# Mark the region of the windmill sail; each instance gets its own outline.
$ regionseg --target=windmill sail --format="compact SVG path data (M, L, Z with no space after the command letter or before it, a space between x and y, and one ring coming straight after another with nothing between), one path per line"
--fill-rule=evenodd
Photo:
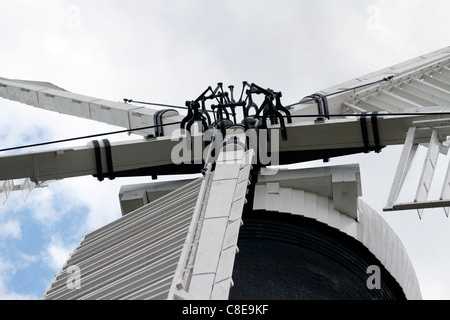
M448 107L450 99L450 46L445 48L357 78L347 82L319 91L322 96L332 95L327 98L329 112L333 114L347 113L378 112L387 112L391 113L410 112L424 108L428 108L432 111L434 107ZM301 114L310 113L317 109L317 103L313 100L311 103L295 106L292 114ZM388 81L379 81L384 79Z
M58 87L50 83L0 78L0 97L14 101L16 101L39 108L64 114L92 120L123 128L130 129L142 128L156 125L155 121L155 116L159 110L106 100L73 93ZM181 121L182 117L174 110L164 116L166 119L165 123L168 123ZM144 130L134 130L133 133L147 136L155 134L155 129L148 129Z

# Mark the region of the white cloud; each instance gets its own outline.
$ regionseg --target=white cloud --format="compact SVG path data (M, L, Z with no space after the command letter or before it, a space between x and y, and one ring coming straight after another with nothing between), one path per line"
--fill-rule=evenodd
M21 268L26 268L32 264L38 262L39 260L39 256L35 255L30 255L23 253L19 253L18 256L18 260L17 258L16 265L17 265Z
M10 276L16 272L16 268L15 264L8 260L3 257L0 257L0 300L33 300L37 298L31 294L23 294L17 293L13 291L9 288L8 281Z
M26 205L30 205L30 213L33 218L43 225L48 226L52 225L57 221L61 219L64 214L65 209L66 209L64 205L60 206L59 204L57 207L54 205L58 200L55 194L55 188L46 188L44 189L38 189L33 191L30 195L27 201ZM57 187L57 185L53 187Z
M17 220L10 220L5 223L1 224L0 225L0 239L5 239L9 238L14 239L19 239L22 237L21 226L20 222Z
M60 271L70 254L74 250L73 246L67 245L58 237L52 237L51 241L45 249L46 250L42 253L42 257L47 266L56 272Z

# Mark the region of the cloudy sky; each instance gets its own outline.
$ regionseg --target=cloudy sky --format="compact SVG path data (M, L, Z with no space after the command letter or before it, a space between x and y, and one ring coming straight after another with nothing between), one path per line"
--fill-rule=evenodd
M270 0L128 0L0 0L0 49L0 77L51 82L69 91L115 101L126 98L178 105L195 98L206 88L219 82L239 86L245 80L283 92L284 105L296 102L307 95L359 76L450 45L448 39L450 2L446 0ZM148 182L144 178L99 182L91 176L60 181L43 190L34 190L25 204L20 193L12 194L5 206L0 206L0 299L39 299L68 256L86 233L120 217L118 194L121 184ZM426 210L423 220L419 220L416 212L382 213L400 152L400 148L389 148L381 153L333 160L331 164L360 163L362 172L363 198L382 214L403 241L415 266L424 299L450 299L450 279L447 274L450 266L450 222L441 210ZM0 99L0 148L115 130L105 125L61 115ZM448 159L444 158L438 167L445 171ZM110 140L130 139L128 136L114 136ZM88 141L79 141L70 145L84 145ZM419 162L412 170L421 170Z

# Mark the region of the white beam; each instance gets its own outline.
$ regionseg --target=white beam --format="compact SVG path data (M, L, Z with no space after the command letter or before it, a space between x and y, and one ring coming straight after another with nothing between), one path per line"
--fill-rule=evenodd
M408 202L395 204L390 208L385 209L384 211L392 211L413 210L419 210L435 208L446 207L450 207L450 200L431 200L429 201Z
M72 177L97 174L95 147L91 146L62 149L0 157L0 181L28 178L35 182L62 179ZM357 148L352 153L362 152L364 146L360 122L355 119L329 120L321 125L310 122L292 124L287 127L288 140L284 141L280 134L278 143L273 143L277 150L271 148L273 141L268 143L268 151L278 151L285 163L294 163L304 161L309 153ZM173 165L175 160L182 162L202 164L205 149L202 136L193 136L191 140L201 147L189 148L183 147L183 135L179 139L163 138L116 143L111 143L111 158L114 172ZM391 117L387 116L377 118L380 146L400 144L404 142L405 133L414 121L439 118L436 116L419 116ZM429 142L432 130L424 130L416 131L414 139L415 144ZM105 148L101 147L101 171L106 174L109 170L107 165ZM371 126L368 121L368 144L374 147L375 141ZM450 127L440 128L440 135L450 135ZM182 151L184 158L174 159L173 152ZM185 165L181 170L187 169L185 173L191 173ZM280 130L275 126L272 130Z
M450 161L447 170L442 188L441 194L440 196L440 200L450 199ZM447 217L449 217L450 211L450 205L448 206L444 206L444 210Z
M413 146L416 129L416 127L410 127L408 131L407 135L402 152L391 189L386 206L385 211L386 211L393 207L397 199L404 181L406 175L409 169L411 162L412 157L411 156L413 150Z
M48 83L0 78L0 97L47 110L96 121L124 128L131 129L153 126L155 113L159 110L149 108L145 108L133 105L105 100L93 97L72 93ZM164 123L173 123L181 121L184 118L176 112L171 112L164 116L165 120ZM134 133L146 136L154 134L154 129L148 129L140 131L132 131ZM177 127L175 126L165 128L165 134L168 135Z
M72 148L5 156L0 157L0 181L28 178L35 182L61 179L73 177L98 174L95 149L92 145L84 147ZM131 142L111 143L111 160L114 172L118 177L120 172L145 168L159 167L169 165L173 165L172 151L180 142L165 138L148 140L142 140ZM100 152L102 173L108 174L108 166L107 159L104 147L101 147ZM193 163L201 163L202 155L192 154L192 158L187 157Z
M428 196L431 186L439 154L440 144L438 136L437 130L433 130L429 145L420 180L414 202L422 202L427 200ZM423 209L419 209L418 211L420 219L423 214Z

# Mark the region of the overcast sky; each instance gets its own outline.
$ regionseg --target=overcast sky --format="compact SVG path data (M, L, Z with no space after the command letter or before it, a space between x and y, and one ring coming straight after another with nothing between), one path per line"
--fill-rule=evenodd
M282 92L284 105L296 102L305 96L348 80L450 45L448 41L450 26L450 2L446 0L333 0L223 0L219 1L193 0L94 0L0 0L0 77L51 82L69 91L115 101L125 98L180 105L195 98L209 86L221 82L238 86L245 80ZM121 185L149 181L143 178L99 182L91 176L60 181L43 190L35 190L24 204L20 193L12 194L6 205L0 207L0 299L39 299L84 234L120 217L118 194ZM428 210L421 221L415 212L382 213L400 152L400 148L389 148L381 153L333 160L330 164L361 163L363 198L385 218L402 240L415 267L424 299L450 299L450 280L446 273L450 267L450 222L441 210ZM97 123L56 114L0 99L0 148L96 133L117 129ZM440 170L445 170L448 158L439 163ZM110 140L130 139L128 136L114 136ZM88 141L79 141L70 145L83 145ZM420 162L412 170L421 170Z

